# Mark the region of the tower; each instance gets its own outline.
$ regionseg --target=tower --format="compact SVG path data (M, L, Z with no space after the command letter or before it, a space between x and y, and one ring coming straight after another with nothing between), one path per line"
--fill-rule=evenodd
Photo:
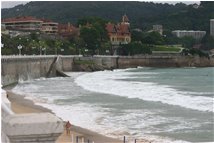
M130 25L129 20L126 14L122 16L122 22L121 23L123 24Z
M210 35L214 37L214 19L210 19Z

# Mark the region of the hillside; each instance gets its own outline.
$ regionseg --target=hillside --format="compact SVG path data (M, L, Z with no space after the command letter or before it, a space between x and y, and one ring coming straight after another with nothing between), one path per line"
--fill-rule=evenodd
M162 24L165 29L173 30L178 29L206 30L209 30L209 19L214 17L214 2L202 2L200 7L198 9L194 9L190 4L190 6L180 3L175 5L163 4L155 4L151 2L128 2L130 1L122 2L117 2L109 1L103 2L89 1L85 2L81 1L66 1L62 2L58 1L36 1L27 3L26 5L19 5L13 8L7 9L2 9L2 18L5 18L17 16L27 16L31 15L40 18L44 18L51 19L54 21L63 23L70 22L75 23L81 18L89 16L94 16L103 18L109 20L115 21L119 21L124 13L129 17L131 24L133 28L137 27L141 28L145 30L152 28L152 24Z

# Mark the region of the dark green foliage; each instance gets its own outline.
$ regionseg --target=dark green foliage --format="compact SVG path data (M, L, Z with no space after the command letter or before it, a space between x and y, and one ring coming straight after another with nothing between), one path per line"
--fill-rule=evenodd
M83 26L87 25L87 24L96 29L96 30L99 34L99 41L106 41L108 38L107 32L105 28L107 23L107 21L101 18L95 17L85 17L87 18L82 18L78 20L77 25L80 26L80 25Z
M164 43L163 37L157 32L151 32L149 33L145 33L142 39L142 43L152 45L160 45Z
M188 36L187 36L180 38L180 42L183 46L184 47L189 49L193 47L194 43L195 45L197 41L192 37Z
M140 28L144 30L150 30L153 24L162 24L164 27L164 29L174 30L178 29L195 30L209 30L209 19L214 18L214 2L201 2L201 6L197 9L193 8L191 4L188 6L182 3L174 5L166 4L156 4L152 2L145 2L127 1L123 2L105 1L86 1L88 2L80 1L32 1L25 5L20 5L13 8L7 9L2 9L2 18L5 18L17 16L27 16L31 15L40 18L44 18L51 19L57 22L66 23L68 22L77 23L78 19L80 19L84 17L88 17L92 16L101 17L108 20L116 21L120 21L122 15L127 14L130 20L132 28L136 27Z
M169 45L180 44L180 39L173 34L172 33L170 30L164 30L163 33L164 44Z
M150 47L152 47L147 45L140 43L142 42L132 42L130 43L125 45L121 45L121 48L119 48L119 55L141 55L150 54L152 53Z
M60 54L76 54L75 49L69 41L57 39L41 39L40 37L36 37L39 39L35 40L31 38L33 37L31 35L27 37L17 37L11 38L10 36L6 35L2 35L1 40L3 41L1 41L4 45L4 46L1 51L1 54L4 55L15 55L19 54L19 51L17 47L20 45L22 46L22 50L21 51L22 55L34 55L45 54L45 53L49 55Z
M87 18L83 18L79 20L78 21L78 25L80 25L80 37L79 42L82 41L83 52L86 54L90 54L93 55L96 53L100 54L99 53L99 51L102 51L103 46L100 45L102 45L108 41L108 37L107 32L105 28L107 21L103 19L95 17L89 17ZM89 50L90 51L85 51L85 50Z
M184 56L190 55L194 56L197 55L201 57L207 57L208 58L209 57L208 53L206 53L198 49L194 49L193 48L189 49L183 49L181 54L186 55Z
M99 33L95 28L91 27L83 27L82 29L81 27L80 34L80 38L82 38L85 44L84 46L87 51L87 49L92 51L89 52L93 52L90 54L95 54L95 50L97 49L97 46L99 43L98 39L100 35L99 34Z
M132 37L132 41L141 41L143 37L143 33L139 31L132 31L131 34L132 32L131 39Z
M209 35L205 35L207 36L203 37L202 42L201 42L203 46L202 47L203 49L208 50L214 49L214 37L213 37Z

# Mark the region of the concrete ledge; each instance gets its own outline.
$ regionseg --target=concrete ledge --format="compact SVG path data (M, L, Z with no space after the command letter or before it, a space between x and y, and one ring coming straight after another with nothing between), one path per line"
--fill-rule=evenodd
M11 143L22 143L26 142L33 143L48 143L55 142L58 137L60 136L63 131L63 121L57 117L49 113L32 113L30 114L9 115L8 116L2 119L2 126L3 131L8 137Z

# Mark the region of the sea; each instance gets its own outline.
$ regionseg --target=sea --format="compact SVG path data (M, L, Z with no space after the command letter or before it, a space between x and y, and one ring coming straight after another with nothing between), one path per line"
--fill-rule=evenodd
M134 139L147 139L155 143L164 143L209 142L214 142L214 67L200 68L189 67L185 68L165 68L137 67L139 68L119 69L111 71L85 72L72 72L66 73L71 77L42 78L33 80L25 81L20 80L16 87L12 88L14 92L25 96L25 98L33 100L37 104L52 110L56 115L66 121L70 121L73 124L99 133L107 136L117 138L122 140L125 135L127 142L133 142Z

